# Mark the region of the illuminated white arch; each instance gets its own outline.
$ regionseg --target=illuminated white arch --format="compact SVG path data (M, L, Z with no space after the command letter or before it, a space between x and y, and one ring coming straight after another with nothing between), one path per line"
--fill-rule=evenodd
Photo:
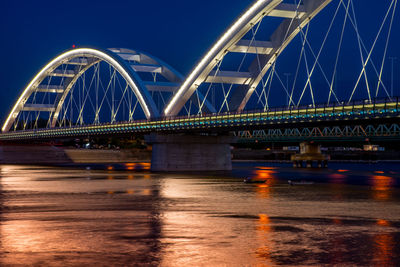
M303 0L303 4L299 7L295 5L286 4L283 0L257 0L222 36L196 66L166 107L163 113L166 116L172 116L177 115L199 86L204 82L221 59L236 46L242 39L263 17L268 16L281 17L286 18L271 36L271 51L266 55L262 55L263 63L261 71L252 72L246 93L238 108L239 111L243 110L250 97L268 70L273 64L281 53L300 31L303 28L323 9L333 0ZM289 17L294 14L296 19Z
M78 74L77 72L65 90L58 103L56 103L56 110L54 113L52 123L53 128L66 96L73 85L82 74L95 63L101 61L105 61L119 72L122 77L127 81L127 83L134 92L140 104L147 119L158 117L159 115L158 111L150 95L147 90L136 77L137 77L130 67L117 55L107 51L102 51L98 49L88 48L78 48L66 52L60 55L47 64L32 80L24 90L9 114L2 128L3 133L9 131L15 120L23 109L26 102L30 96L38 87L43 80L57 69L59 66L77 58L91 58L94 60L84 68L82 68Z

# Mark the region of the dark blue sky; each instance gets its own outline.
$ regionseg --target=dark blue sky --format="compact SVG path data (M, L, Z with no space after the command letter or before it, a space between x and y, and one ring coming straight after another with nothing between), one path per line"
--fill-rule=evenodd
M102 48L115 47L123 47L143 50L157 56L176 68L186 76L193 66L221 34L253 1L249 0L204 0L200 1L184 0L161 0L145 1L141 0L85 1L46 0L28 1L2 0L0 12L0 30L1 38L0 47L2 64L0 65L1 85L0 116L3 120L24 87L42 66L54 57L75 44L79 46L93 46ZM369 16L374 13L374 6L377 1L371 0L354 0L361 3L359 13L365 13ZM400 43L399 38L394 31L395 42ZM396 49L391 52L400 58Z

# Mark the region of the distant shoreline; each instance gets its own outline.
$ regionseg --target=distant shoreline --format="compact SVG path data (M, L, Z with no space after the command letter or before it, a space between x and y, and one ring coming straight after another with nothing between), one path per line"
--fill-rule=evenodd
M374 161L360 160L330 160L329 163L354 163L367 164L386 163L400 163L400 160L378 160ZM290 164L293 162L289 160L254 160L248 159L250 160L242 159L232 159L232 161L233 163L238 162L236 163L245 162L250 162L269 163L281 163Z

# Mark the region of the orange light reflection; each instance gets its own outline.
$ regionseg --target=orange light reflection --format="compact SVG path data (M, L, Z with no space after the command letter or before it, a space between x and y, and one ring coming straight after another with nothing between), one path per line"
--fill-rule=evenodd
M387 200L390 198L391 194L391 187L394 181L395 180L391 177L387 176L372 176L372 180L373 198L377 200Z
M277 168L270 167L272 168L266 167L267 168L262 167L258 167L263 169L255 170L254 172L255 176L253 178L254 181L263 181L265 182L261 184L257 184L256 189L255 189L259 198L270 198L270 194L271 188L270 188L275 182L275 178L274 174L278 172L272 170Z
M257 184L257 186L255 188L256 193L258 198L267 199L271 198L271 187L272 180L267 180L265 184Z
M150 189L145 189L142 191L142 195L149 196L153 193L152 192Z
M346 176L342 174L331 174L329 177L331 182L336 184L340 184L344 183L347 176Z
M151 164L152 163L126 163L125 166L127 170L150 170Z
M275 170L279 168L275 167L265 167L260 166L256 167L256 169L263 170Z
M260 247L256 250L256 254L258 258L262 258L264 260L270 261L271 246L269 238L271 231L270 218L265 214L258 214L259 218L257 221L257 235L259 239L260 243Z
M278 172L271 170L273 169L258 169L260 170L255 170L254 173L255 174L254 179L262 180L265 179L270 179L275 178L274 175Z
M136 166L136 163L126 163L125 166L129 167L133 167Z
M395 242L392 235L389 233L382 233L375 236L374 237L374 247L375 245L374 254L374 262L380 263L379 264L379 266L395 266L394 262L393 261Z
M143 170L150 170L151 166L151 163L140 163L140 165L141 165Z
M377 221L377 225L383 226L387 227L391 225L389 221L381 219L378 219Z

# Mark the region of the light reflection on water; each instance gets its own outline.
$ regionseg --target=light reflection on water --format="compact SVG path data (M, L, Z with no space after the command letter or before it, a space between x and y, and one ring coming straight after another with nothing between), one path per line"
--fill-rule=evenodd
M358 171L348 166L334 170L297 170L283 167L252 164L237 166L233 174L154 174L144 171L148 164L126 164L125 169L119 172L112 166L105 166L103 170L18 166L0 166L0 265L95 265L99 266L145 264L156 266L220 266L333 265L357 265L400 266L400 199L397 174L386 171ZM295 178L314 180L314 185L290 186L286 180ZM243 184L243 177L250 177L263 183Z
M270 236L271 231L270 220L267 214L259 214L259 218L257 222L257 234L259 241L259 247L256 252L256 256L262 260L266 262L264 263L270 265L272 264L270 257L271 251L273 247L271 243Z
M391 193L391 189L394 183L394 179L392 177L379 175L373 175L371 178L371 182L373 190L373 195L374 199L379 200L389 200L390 198Z

